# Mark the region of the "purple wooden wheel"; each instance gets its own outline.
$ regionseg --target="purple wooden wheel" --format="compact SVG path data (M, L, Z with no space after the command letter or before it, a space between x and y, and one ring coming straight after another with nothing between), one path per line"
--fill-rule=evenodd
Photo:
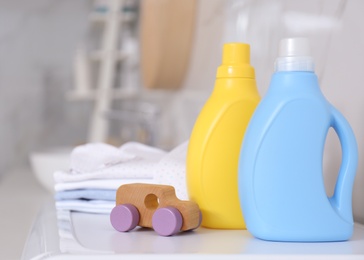
M159 235L164 236L170 236L177 233L181 230L183 219L182 221L182 216L181 214L176 208L172 207L167 207L165 208L161 208L156 210L152 218L152 224L153 228Z
M122 232L126 232L129 231L133 229L138 225L140 216L139 217L139 213L137 209L134 205L130 204L121 204L123 205L118 205L113 208L110 214L110 221L115 230Z

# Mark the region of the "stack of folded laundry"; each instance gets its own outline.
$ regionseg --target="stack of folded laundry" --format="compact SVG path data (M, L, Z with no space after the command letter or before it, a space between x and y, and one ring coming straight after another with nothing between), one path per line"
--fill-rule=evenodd
M167 184L175 187L177 196L181 199L187 199L187 193L185 175L185 162L187 150L187 141L168 153L160 149L133 142L129 142L120 147L116 147L102 143L92 143L76 147L71 154L71 169L67 171L59 171L54 173L55 185L55 197L57 210L65 210L108 214L115 205L116 189L123 184L132 183L146 183Z

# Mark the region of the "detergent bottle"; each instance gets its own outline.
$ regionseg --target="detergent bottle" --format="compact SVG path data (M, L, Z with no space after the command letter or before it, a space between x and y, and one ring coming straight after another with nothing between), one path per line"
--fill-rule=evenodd
M239 193L241 205L248 230L257 238L274 241L301 241L305 242L334 241L343 241L352 237L353 227L352 204L352 191L358 160L358 153L356 140L353 132L349 124L340 112L327 101L320 90L317 77L314 72L314 63L310 53L309 41L305 38L291 38L282 40L280 44L279 56L275 63L275 70L267 93L258 106L249 124L243 143L239 161ZM328 198L325 189L323 175L323 157L325 141L330 128L334 129L341 143L342 155L342 161L333 196Z
M209 228L224 229L245 229L245 224L240 207L238 191L238 162L241 144L248 123L260 99L256 85L254 68L250 64L250 45L241 43L229 43L224 45L222 64L217 71L215 86L212 93L200 113L196 121L189 141L187 157L187 186L190 199L198 203L202 213L202 225Z

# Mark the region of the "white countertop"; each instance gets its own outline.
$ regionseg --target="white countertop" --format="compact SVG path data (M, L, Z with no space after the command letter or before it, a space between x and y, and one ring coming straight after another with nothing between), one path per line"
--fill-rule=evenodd
M0 259L9 260L20 259L23 247L30 229L40 209L47 199L52 197L36 180L33 174L29 168L25 167L19 169L15 169L2 175L0 181L0 233Z
M266 259L268 255L270 259L364 259L364 225L355 224L354 234L351 240L346 242L316 243L292 243L270 242L255 239L247 230L218 230L199 228L194 231L180 233L171 237L160 237L152 229L138 228L126 233L121 233L114 230L110 224L108 215L80 213L68 213L57 216L53 201L49 201L43 208L34 224L23 253L23 259L101 259L121 259L136 259L141 257L151 259L183 259L187 258L192 259L221 259L223 254L224 259Z

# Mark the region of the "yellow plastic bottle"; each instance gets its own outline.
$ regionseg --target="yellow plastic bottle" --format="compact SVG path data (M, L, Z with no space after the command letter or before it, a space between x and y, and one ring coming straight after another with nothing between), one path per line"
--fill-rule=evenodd
M259 94L256 85L254 68L250 64L250 45L241 43L229 43L224 45L222 65L218 68L214 90L201 111L194 126L189 142L187 158L187 183L190 199L198 203L202 212L202 226L209 228L224 229L246 229L239 201L238 188L238 161L242 142L246 128L253 113L260 100Z

